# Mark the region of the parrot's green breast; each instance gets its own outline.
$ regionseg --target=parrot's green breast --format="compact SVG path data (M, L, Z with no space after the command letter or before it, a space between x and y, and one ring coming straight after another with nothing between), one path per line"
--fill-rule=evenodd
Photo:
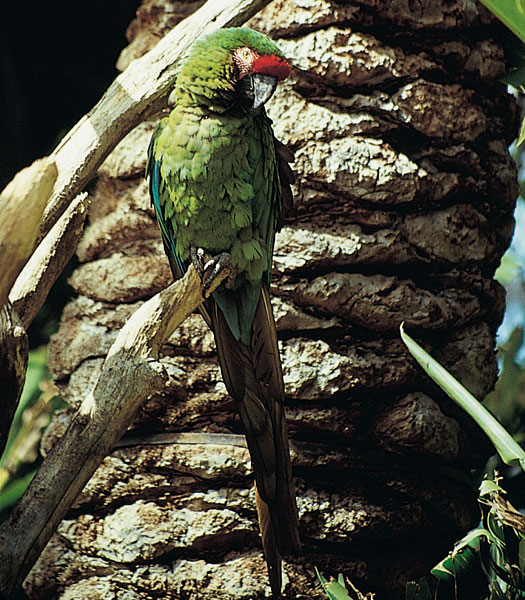
M177 252L182 263L189 258L190 246L202 248L213 255L225 251L231 253L233 265L238 273L251 280L261 279L263 272L268 271L271 258L268 254L267 235L269 212L269 168L275 161L273 144L265 148L265 122L252 116L216 115L205 117L194 107L181 106L174 109L169 116L161 122L154 149L154 159L160 162L161 194L165 219L171 223L177 243Z

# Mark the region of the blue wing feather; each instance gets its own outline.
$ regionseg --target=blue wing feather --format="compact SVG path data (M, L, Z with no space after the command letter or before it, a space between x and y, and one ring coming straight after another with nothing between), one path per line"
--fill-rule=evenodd
M181 275L185 273L185 268L177 252L175 239L171 223L165 219L160 198L160 187L161 183L160 166L160 161L154 160L152 165L149 166L150 176L150 192L152 201L164 244L168 254L174 259Z

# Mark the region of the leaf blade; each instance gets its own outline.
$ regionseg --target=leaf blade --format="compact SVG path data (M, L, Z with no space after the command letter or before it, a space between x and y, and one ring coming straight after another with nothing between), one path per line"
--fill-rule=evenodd
M403 322L400 326L400 336L411 354L425 371L443 391L474 419L478 425L490 439L501 458L506 464L520 466L525 472L525 451L509 434L494 416L456 379L404 331Z

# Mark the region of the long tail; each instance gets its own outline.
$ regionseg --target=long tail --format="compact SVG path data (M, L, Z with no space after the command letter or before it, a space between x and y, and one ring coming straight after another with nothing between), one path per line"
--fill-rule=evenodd
M256 481L255 489L261 537L273 595L279 597L281 589L281 555L301 551L295 495L292 479L286 419L284 413L284 390L275 324L267 288L263 285L253 322L251 341L249 346L234 338L221 311L213 300L207 306L215 335L221 369L226 387L231 395L238 403L241 420L244 426Z

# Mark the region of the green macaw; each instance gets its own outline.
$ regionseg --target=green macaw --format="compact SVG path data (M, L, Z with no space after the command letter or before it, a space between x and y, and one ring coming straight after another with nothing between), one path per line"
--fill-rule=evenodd
M284 390L275 326L269 296L269 289L275 233L282 225L283 204L291 202L290 184L292 176L288 163L294 158L289 150L275 139L263 105L274 92L277 82L289 76L290 68L277 46L265 35L248 28L227 28L218 30L195 43L180 70L175 85L173 110L155 129L148 151L147 175L150 179L150 191L165 248L175 278L181 277L191 261L198 263L198 252L229 257L234 274L201 306L201 312L214 332L223 379L230 394L236 400L246 435L255 477L255 487L261 536L273 595L279 596L281 588L281 555L301 551L295 495L292 481L287 429L284 411Z

